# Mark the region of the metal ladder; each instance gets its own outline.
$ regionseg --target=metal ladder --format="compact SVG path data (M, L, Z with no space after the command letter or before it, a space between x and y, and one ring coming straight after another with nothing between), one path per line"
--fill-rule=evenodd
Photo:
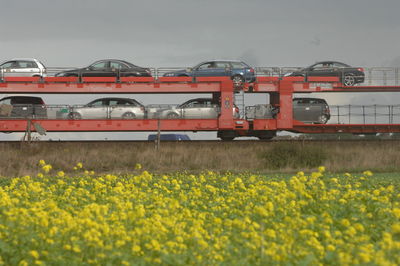
M245 94L243 90L241 90L239 91L234 93L234 102L235 104L239 109L240 118L244 118L245 116Z

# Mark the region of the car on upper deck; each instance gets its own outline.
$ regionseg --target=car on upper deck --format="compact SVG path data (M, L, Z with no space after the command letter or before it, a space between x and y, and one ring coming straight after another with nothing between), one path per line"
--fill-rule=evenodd
M235 87L239 87L243 85L244 82L254 82L256 78L255 75L255 70L247 64L241 61L235 60L209 60L201 63L191 68L184 70L180 70L172 72L168 72L163 75L169 77L204 77L223 76L227 76L231 77Z
M151 77L151 69L147 68L140 67L133 64L124 60L112 59L106 59L104 60L100 60L93 63L87 67L82 68L78 69L74 69L61 72L54 75L57 77Z
M45 67L43 63L36 59L32 58L15 58L10 60L5 61L0 64L0 78L7 77L45 77L47 72Z
M335 61L322 61L314 64L308 67L293 72L287 73L283 76L302 76L306 78L309 77L339 77L340 82L342 82L344 86L353 86L358 83L363 83L365 79L364 69L360 67L353 67L347 64Z

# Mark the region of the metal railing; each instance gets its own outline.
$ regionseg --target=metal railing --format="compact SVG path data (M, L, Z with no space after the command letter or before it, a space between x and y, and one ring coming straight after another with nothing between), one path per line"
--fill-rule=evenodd
M356 83L355 86L400 86L400 67L370 67L368 68L363 68L364 76L354 76L357 78L363 78L363 82ZM270 76L282 78L290 73L302 70L304 68L298 67L255 67L255 76ZM193 69L189 67L161 67L159 68L149 68L153 77L156 78L162 77L168 73L177 73L183 76L188 75ZM5 69L0 69L0 80L2 80L8 76L26 76L41 75L40 73L22 72L14 72L12 73ZM58 73L69 70L75 70L78 68L68 67L50 67L46 69L45 76L52 77L57 75ZM116 70L115 75L119 81L119 78L128 75ZM342 77L346 69L338 70L338 75ZM91 76L96 76L96 72L92 71ZM102 72L97 72L99 76L103 75ZM229 75L230 71L226 71L227 75ZM79 77L83 77L80 73Z
M181 108L177 105L172 105L162 104L132 107L123 105L98 107L81 105L34 105L24 104L14 105L0 104L0 119L214 119L218 117L221 111L219 106L215 105L197 105L192 108ZM329 124L400 124L400 105L329 105L330 113L330 117L327 122ZM279 111L270 104L258 105L245 107L245 119L249 120L260 119L272 119L276 118ZM307 123L320 123L319 116L326 114L326 106L319 105L308 109L295 109L294 118ZM239 119L239 113L233 108L233 116Z

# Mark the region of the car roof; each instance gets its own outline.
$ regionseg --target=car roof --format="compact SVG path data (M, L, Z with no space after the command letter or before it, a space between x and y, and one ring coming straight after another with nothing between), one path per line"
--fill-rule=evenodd
M98 98L91 101L104 100L132 100L137 101L136 99L124 97L105 97L101 98Z
M325 64L323 63L330 64L337 63L345 65L350 67L351 66L347 64L342 62L329 60L325 60L327 61L320 61L313 64L313 65L318 64Z
M91 63L91 65L97 62L106 61L116 61L121 62L127 64L131 66L137 66L135 65L134 64L129 62L125 60L117 59L101 59L99 60L94 61L96 62Z
M2 98L1 100L11 98L31 98L42 99L41 97L35 96L29 96L20 95L16 96L7 96Z
M244 62L240 60L234 60L224 59L216 60L218 59L213 59L211 60L207 60L200 63L199 64L210 62L231 62L244 63Z
M322 98L305 97L304 97L297 97L292 99L294 100L292 101L297 100L318 100L327 102L326 101L326 100Z

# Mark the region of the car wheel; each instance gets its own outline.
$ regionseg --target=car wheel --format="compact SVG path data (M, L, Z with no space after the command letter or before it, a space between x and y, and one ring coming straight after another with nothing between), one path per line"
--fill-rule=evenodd
M343 84L346 86L353 86L355 83L355 76L352 74L345 74L343 80Z
M124 113L122 116L122 119L135 119L136 117L136 115L135 114L131 112L126 112L128 113Z
M244 78L243 77L239 75L234 75L232 79L234 87L237 88L242 87L244 82Z
M276 136L276 132L274 131L262 131L255 135L260 139L258 140L270 140Z
M321 124L325 124L327 123L329 119L327 115L321 115L320 117L319 115L318 122L316 123Z
M77 120L82 119L82 118L81 114L80 114L76 112L73 112L69 114L68 117L70 119Z
M166 118L169 119L178 119L179 117L179 115L175 113L171 113L167 114Z

